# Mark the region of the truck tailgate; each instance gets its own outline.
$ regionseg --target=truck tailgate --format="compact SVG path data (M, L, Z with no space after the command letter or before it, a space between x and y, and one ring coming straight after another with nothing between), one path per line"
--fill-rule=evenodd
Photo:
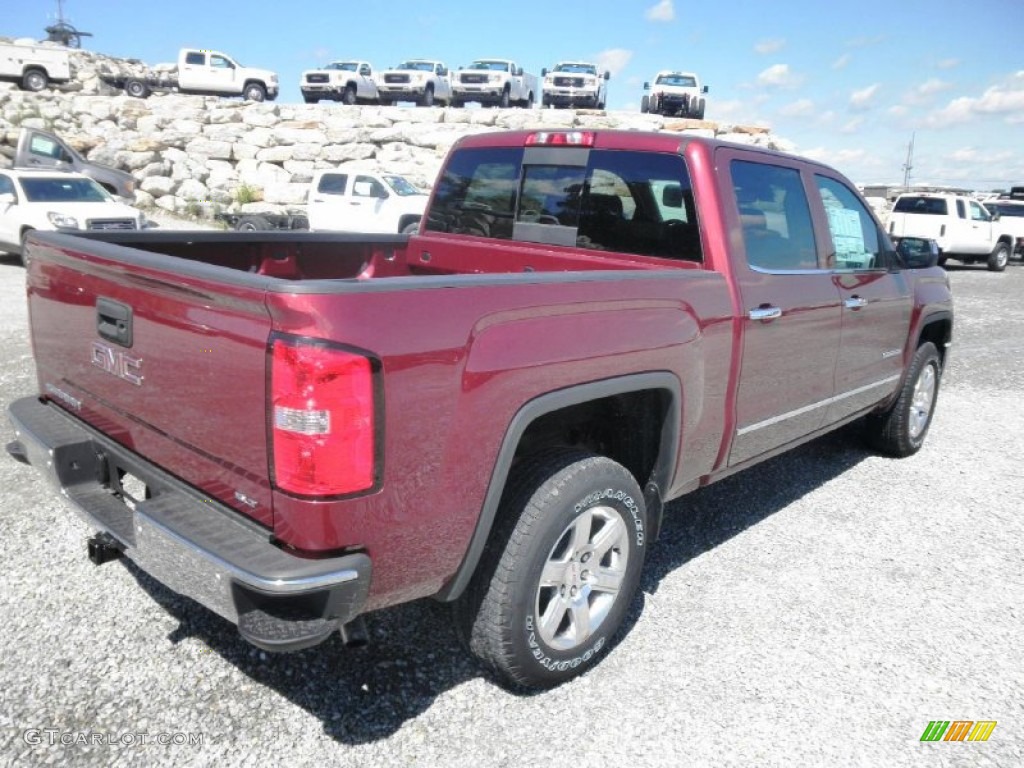
M197 265L177 271L170 260L100 242L48 235L33 245L27 276L28 301L40 392L76 416L155 464L173 467L182 480L265 525L274 524L268 470L266 407L266 348L271 324L259 280L234 271L226 281L225 270Z

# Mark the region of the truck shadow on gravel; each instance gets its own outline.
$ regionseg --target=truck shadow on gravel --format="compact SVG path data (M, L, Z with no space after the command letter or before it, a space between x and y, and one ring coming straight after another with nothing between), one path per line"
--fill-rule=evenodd
M337 635L316 648L285 655L263 653L241 640L234 626L190 600L172 592L128 561L123 561L143 589L180 624L167 638L174 645L190 638L197 639L256 682L276 692L321 721L325 733L339 742L352 745L369 743L391 736L410 720L427 711L438 696L465 683L488 678L461 647L450 625L448 607L426 599L368 615L369 646L347 650ZM643 618L643 595L655 593L662 579L680 566L743 532L872 455L862 448L854 429L846 428L683 498L669 506L660 538L649 552L640 591L623 625L626 631ZM166 647L152 652L168 653Z

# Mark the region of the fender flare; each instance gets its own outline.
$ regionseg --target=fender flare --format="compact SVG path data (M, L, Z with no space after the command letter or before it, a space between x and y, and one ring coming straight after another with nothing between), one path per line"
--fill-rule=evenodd
M612 396L647 390L666 390L671 397L662 430L658 458L644 490L645 501L649 509L648 523L656 536L662 512L662 491L669 486L676 466L682 419L682 394L679 379L668 370L630 375L578 385L539 396L525 403L513 417L505 433L470 543L457 571L435 596L439 601L455 600L466 588L480 560L494 523L516 450L523 435L532 423L546 414L579 404ZM638 483L645 483L645 478L638 478Z

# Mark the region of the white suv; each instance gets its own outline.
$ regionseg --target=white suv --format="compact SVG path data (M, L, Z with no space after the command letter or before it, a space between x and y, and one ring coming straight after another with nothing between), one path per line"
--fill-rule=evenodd
M115 201L113 197L95 181L81 174L68 172L0 170L0 250L20 255L24 263L23 245L28 232L35 230L68 231L136 230L145 227L145 218L139 209Z

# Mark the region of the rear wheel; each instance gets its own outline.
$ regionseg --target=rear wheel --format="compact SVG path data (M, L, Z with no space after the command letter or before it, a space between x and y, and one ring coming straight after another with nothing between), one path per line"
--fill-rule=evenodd
M236 231L261 231L270 230L272 227L270 223L265 217L256 215L243 216L238 222L236 226Z
M125 82L124 91L130 96L134 98L146 98L149 94L149 89L145 82L136 78L131 78Z
M896 401L885 413L868 417L865 426L869 443L882 453L901 458L915 454L922 446L932 420L941 378L941 360L934 344L927 342L918 347Z
M400 234L410 235L418 232L420 224L420 220L419 219L407 223L400 229Z
M1009 261L1010 251L1008 244L1001 242L996 245L994 249L987 259L987 266L990 271L995 271L999 272L1004 271Z
M470 651L513 687L548 688L568 680L591 668L607 650L624 617L638 585L646 548L646 514L640 489L629 471L610 459L565 448L525 459L510 479L492 537L470 585L453 607L457 630Z
M22 88L27 91L34 92L38 92L44 90L49 83L47 75L43 70L37 69L29 69L24 74L22 80Z
M26 229L21 233L20 244L20 261L23 267L27 267L29 262L28 255L26 249L26 244L27 238L32 229Z

